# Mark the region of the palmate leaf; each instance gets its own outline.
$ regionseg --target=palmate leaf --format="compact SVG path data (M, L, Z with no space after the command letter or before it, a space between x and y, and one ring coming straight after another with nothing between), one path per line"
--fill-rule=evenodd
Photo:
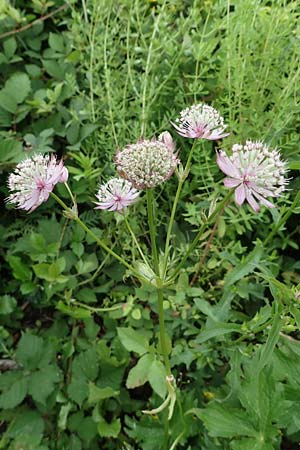
M232 438L238 436L243 436L256 437L258 433L252 424L250 416L246 412L239 409L225 407L216 403L208 405L207 409L201 409L195 408L189 412L193 413L202 420L210 435L216 437Z

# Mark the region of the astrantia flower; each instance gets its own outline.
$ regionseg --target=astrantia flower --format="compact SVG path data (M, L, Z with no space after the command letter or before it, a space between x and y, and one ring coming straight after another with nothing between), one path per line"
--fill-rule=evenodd
M111 211L120 211L136 201L139 193L132 185L129 181L123 179L117 178L113 178L106 183L100 186L98 192L96 196L98 200L97 205L95 209L107 209Z
M31 157L33 158L28 158L21 162L17 165L14 172L9 177L8 182L8 186L11 193L7 199L9 203L16 204L18 209L23 209L30 212L34 211L39 205L47 200L55 185L59 182L63 183L67 181L68 177L68 172L66 167L64 167L62 159L58 162L55 156L37 154Z
M202 139L215 140L220 139L229 135L229 133L224 133L226 126L223 119L217 110L210 106L202 103L200 103L184 110L180 112L180 117L175 120L176 123L171 122L178 134L184 137L196 139Z
M165 135L159 140L143 140L135 144L128 145L126 148L117 152L115 159L116 167L119 175L129 181L138 189L152 188L160 184L169 178L175 170L179 162L177 155L174 151L174 146L171 141L172 141L171 135L167 136Z
M234 144L232 148L233 154L229 158L224 151L220 151L217 156L217 163L219 167L228 177L224 179L224 185L229 188L235 188L235 201L240 206L247 201L255 212L259 211L259 203L271 208L275 206L265 197L279 197L284 190L288 181L285 177L286 170L286 164L281 159L279 151L275 149L270 149L265 144L258 142L246 141L245 145Z

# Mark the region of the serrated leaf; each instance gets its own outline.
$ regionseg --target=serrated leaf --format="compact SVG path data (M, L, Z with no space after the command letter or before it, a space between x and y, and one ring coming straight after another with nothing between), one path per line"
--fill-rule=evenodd
M9 295L5 295L0 297L0 315L5 315L9 314L13 312L17 304L15 298Z
M54 366L49 366L45 368L37 371L31 374L28 385L28 392L32 397L36 401L41 403L45 405L46 404L46 400L51 393L52 393L55 388L55 384L58 383L60 378L58 368Z
M30 370L34 369L38 367L43 355L44 351L43 339L37 336L32 335L28 333L27 334L23 334L19 342L18 347L16 353L16 357L17 361L21 363L26 369Z
M32 277L32 273L28 266L24 263L22 261L20 257L14 256L12 256L12 255L8 257L8 262L10 266L13 270L13 274L16 279L23 281L30 281Z
M23 401L27 393L27 385L28 381L26 377L22 377L12 383L6 391L0 395L0 408L5 409L13 409Z
M206 428L211 436L216 437L232 438L238 436L248 436L250 437L257 436L258 433L250 423L248 415L243 410L225 407L217 404L213 404L204 409L193 408L193 413L204 422Z
M82 371L87 378L92 381L97 377L99 368L99 362L97 354L95 348L90 348L90 349L86 351L81 353L77 358L78 363L82 370Z
M0 92L0 101L1 107L10 112L14 114L17 112L18 105L22 103L28 95L31 89L30 79L26 73L14 73L6 82L4 88Z
M89 390L88 401L88 403L93 404L97 403L108 398L115 397L119 395L119 391L116 391L110 387L100 388L93 383L91 381L88 386Z
M147 352L149 348L149 344L147 338L141 333L129 327L125 328L119 327L117 330L119 338L122 344L128 351L132 351L140 355L142 355Z
M36 449L41 442L44 429L44 422L40 415L35 411L23 410L21 414L16 414L15 420L12 421L7 431L7 436L11 438L18 438L19 441L23 442L24 446L29 444L31 449Z
M101 416L101 421L97 424L97 428L100 436L103 437L111 437L116 438L120 432L121 428L121 426L120 419L113 420L111 423L107 423Z
M78 378L72 377L71 383L69 385L67 391L69 396L72 401L76 402L79 406L80 407L82 406L83 402L88 396L88 385L87 381L83 378Z

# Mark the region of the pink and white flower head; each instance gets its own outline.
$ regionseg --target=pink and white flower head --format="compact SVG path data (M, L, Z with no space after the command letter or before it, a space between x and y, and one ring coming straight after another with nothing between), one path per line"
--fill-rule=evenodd
M11 193L6 200L10 203L16 204L18 209L23 209L30 212L34 211L39 205L48 200L50 194L58 182L63 183L67 181L68 177L68 170L64 165L62 160L58 161L54 155L48 156L50 155L35 154L30 158L28 158L18 164L15 169L14 173L10 174L8 181L8 186Z
M212 107L203 103L199 103L183 110L180 113L180 117L175 120L176 123L171 122L178 134L184 137L196 139L200 139L215 140L223 138L229 135L229 133L225 133L226 126L223 117L221 117L218 111Z
M255 212L258 212L261 204L273 209L274 205L265 197L279 197L284 190L288 181L285 176L287 170L285 162L282 161L279 151L275 149L270 149L268 146L261 142L246 141L245 145L234 144L232 148L233 153L229 158L222 149L217 155L217 163L219 167L228 177L224 179L224 185L229 188L235 188L235 200L238 206L241 206L246 200Z
M171 177L180 161L174 151L174 145L170 133L161 135L159 140L142 140L135 144L129 145L116 153L115 160L116 167L118 172L121 177L131 182L135 188L139 189L152 188L162 183Z
M95 209L106 209L112 211L120 211L124 209L136 201L137 197L139 196L139 192L135 189L129 181L119 178L113 178L106 183L100 186L96 196L98 200L97 205Z

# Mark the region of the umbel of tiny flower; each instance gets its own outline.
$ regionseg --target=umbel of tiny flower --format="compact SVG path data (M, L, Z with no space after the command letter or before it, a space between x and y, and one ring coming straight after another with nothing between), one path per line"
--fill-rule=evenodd
M96 196L98 200L95 205L97 205L95 209L106 209L112 211L121 211L136 201L136 200L139 195L139 191L133 187L129 181L119 178L112 178L106 183L100 186Z
M235 200L238 206L241 206L246 200L255 212L258 212L261 204L273 209L274 205L265 197L279 197L284 190L288 181L285 176L287 170L285 162L282 161L279 151L275 149L270 149L268 146L261 142L246 141L245 145L234 144L232 148L232 155L228 157L222 149L217 155L217 163L219 167L228 177L224 179L224 185L229 188L235 188Z
M174 152L175 147L171 135L166 132L161 134L159 139L147 140L142 140L135 144L130 145L116 153L115 160L116 167L118 172L121 177L131 182L136 189L153 188L167 180L173 173L179 163L179 160Z
M175 120L175 123L171 122L179 135L189 138L198 139L216 140L227 136L230 134L224 132L226 128L223 117L221 117L218 111L209 105L203 103L199 103L183 110L180 113L180 117Z
M9 175L8 182L8 187L11 193L6 200L10 203L17 205L17 208L32 212L42 203L47 201L51 192L56 184L66 182L68 178L68 170L64 165L62 160L58 161L54 155L48 156L50 155L35 154L30 158L25 159L17 165L14 172Z

